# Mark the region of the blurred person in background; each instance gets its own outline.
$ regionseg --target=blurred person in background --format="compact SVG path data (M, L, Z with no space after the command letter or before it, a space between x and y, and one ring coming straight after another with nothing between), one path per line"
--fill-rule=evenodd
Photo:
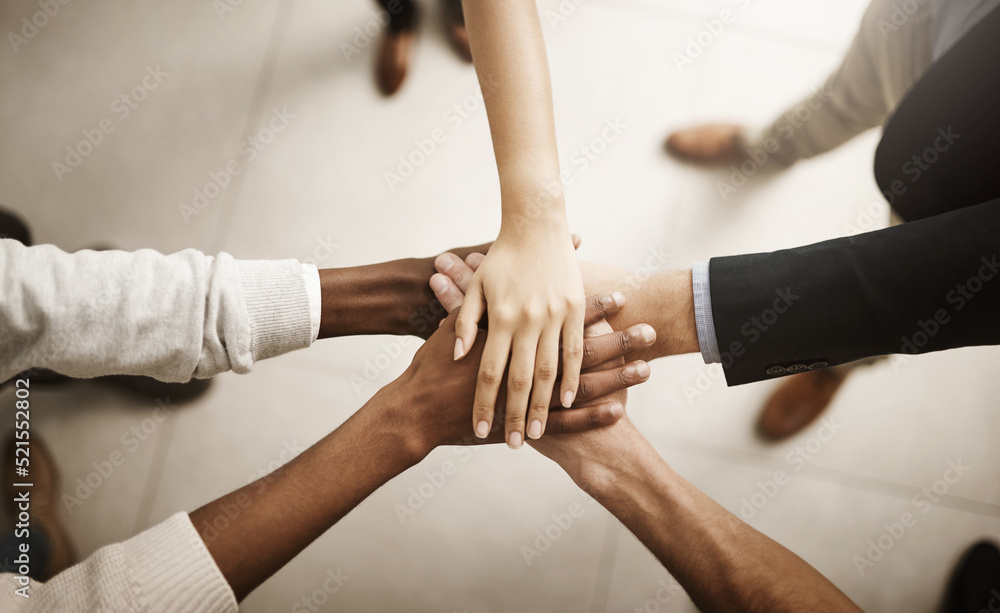
M384 31L376 61L376 82L380 92L387 96L395 94L401 87L409 71L412 50L416 37L419 13L415 0L377 0L383 12L382 18L385 22ZM467 62L473 62L462 10L461 0L442 0L441 4L444 17L446 32L450 43L460 57Z
M992 11L1000 5L1000 0L872 0L863 18L859 30L840 65L819 89L779 114L771 124L759 130L726 123L701 125L676 131L666 141L666 149L679 158L696 163L733 167L735 174L743 167L753 171L778 172L802 159L807 159L834 149L864 131L884 124L923 75ZM800 372L783 383L766 402L759 419L759 430L768 440L782 440L802 430L824 411L855 366L873 363L869 360L835 367ZM942 132L930 135L925 146L949 148L959 131L948 132L949 120L931 128ZM929 169L926 161L917 158L900 160L908 171L905 182L908 186ZM882 187L893 210L893 223L913 220L919 217L901 215L891 186ZM971 79L991 78L970 68L982 61L978 58L960 70ZM728 183L719 181L720 193L724 196L737 189ZM944 99L954 93L940 88L936 94ZM707 270L701 282L709 284Z

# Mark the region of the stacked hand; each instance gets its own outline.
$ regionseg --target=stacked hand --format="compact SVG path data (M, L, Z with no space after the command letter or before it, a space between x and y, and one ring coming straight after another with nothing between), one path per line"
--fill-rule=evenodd
M578 392L583 347L584 301L582 278L570 235L538 229L502 232L465 287L466 296L456 320L455 360L462 360L476 340L480 322L489 306L489 336L484 349L473 407L473 425L477 436L484 438L491 431L499 390L506 370L506 442L513 448L521 447L525 436L538 439L545 430L550 405L571 406ZM552 399L560 357L560 337L562 341L562 375L556 404Z
M388 405L398 407L398 418L410 425L415 455L422 456L438 445L472 444L505 441L504 430L508 416L503 408L506 392L500 388L495 423L485 437L475 436L469 424L469 409L475 396L479 363L492 331L480 335L467 352L467 358L457 363L453 362L454 328L456 313L452 314L418 351L411 365L402 376L384 390L394 398ZM632 348L647 346L656 337L648 326L638 325L620 332L612 332L609 327L598 331L604 316L614 313L620 308L611 294L594 296L587 301L586 319L588 332L581 351L583 372L574 404L568 409L555 406L549 416L545 431L551 434L580 432L613 424L624 415L626 388L645 381L649 375L648 365L640 360L625 364L622 356Z

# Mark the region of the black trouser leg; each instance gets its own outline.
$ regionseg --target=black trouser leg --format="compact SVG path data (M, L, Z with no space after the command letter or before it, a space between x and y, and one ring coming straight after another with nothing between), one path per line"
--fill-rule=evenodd
M416 7L413 0L377 0L382 9L385 10L389 18L388 27L390 31L395 32L412 29L415 25L416 21Z

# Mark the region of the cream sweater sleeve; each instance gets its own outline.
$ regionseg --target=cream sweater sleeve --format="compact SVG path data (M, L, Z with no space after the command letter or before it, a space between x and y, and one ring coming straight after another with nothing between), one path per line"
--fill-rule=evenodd
M224 253L212 258L192 249L167 256L148 249L130 253L118 251L81 251L70 255L50 245L27 247L12 239L0 239L0 382L34 366L81 378L113 374L147 375L163 381L178 382L207 377L229 370L248 373L256 361L309 346L314 338L306 276L303 266L295 260L269 261L239 261Z
M26 598L14 592L22 587L15 574L0 574L0 611L7 613L76 613L90 612L153 613L235 613L239 609L234 595L186 513L179 513L125 542L103 547L88 558L44 583L30 582Z

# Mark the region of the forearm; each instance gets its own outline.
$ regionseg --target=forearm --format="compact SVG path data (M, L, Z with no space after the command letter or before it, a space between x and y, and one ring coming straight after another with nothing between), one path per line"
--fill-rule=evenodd
M699 346L694 311L694 302L690 269L671 270L655 274L642 281L636 279L620 268L588 263L581 263L586 295L617 291L625 296L627 305L616 314L607 319L617 331L639 323L647 323L655 328L658 337L651 348L627 357L627 359L643 359L648 361L656 358L700 351Z
M433 257L410 258L370 265L338 269L323 269L319 271L321 290L321 322L318 338L376 334L415 335L425 338L430 336L448 313L437 300L429 285L429 279L436 271ZM450 252L463 259L472 253L487 253L492 243L451 249Z
M319 338L326 338L355 335L384 334L404 335L409 334L425 336L433 332L433 324L446 314L437 302L427 280L435 273L432 259L408 259L379 264L337 269L323 269L319 271L322 299L322 311Z
M683 586L701 611L830 611L859 610L842 592L802 559L731 514L673 471L632 426L627 446L617 453L614 467L583 466L576 468L574 478L633 533Z
M403 433L394 429L391 420L384 419L385 407L399 402L395 385L385 388L343 425L279 470L204 506L190 515L191 520L238 599L242 599L382 485L417 462L422 456Z
M310 345L309 303L301 265L295 261L240 261L222 252L215 258L190 249L167 256L148 249L135 252L86 250L70 254L49 245L27 247L10 239L0 241L0 339L0 382L29 367L46 368L78 378L118 374L143 375L166 381L188 381L192 376L207 377L230 370L246 374L257 361ZM272 304L282 305L277 313Z
M545 220L565 221L565 212L557 153L551 87L543 37L534 0L464 0L463 6L470 43L487 111L499 175L505 226L524 221L535 223Z

